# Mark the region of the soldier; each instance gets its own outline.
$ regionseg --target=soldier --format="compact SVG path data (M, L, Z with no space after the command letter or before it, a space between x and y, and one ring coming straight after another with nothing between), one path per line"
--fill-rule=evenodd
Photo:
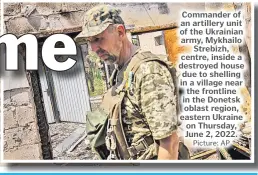
M145 62L142 64L134 60L143 60L152 54L149 52L143 52L138 46L134 46L127 38L125 26L120 14L121 11L109 5L100 5L93 8L86 13L82 32L74 40L79 43L87 42L91 49L98 54L98 56L108 64L117 64L117 69L113 74L112 85L117 88L111 90L110 98L107 101L107 105L111 106L115 101L111 96L116 96L120 92L125 92L121 103L121 117L121 125L117 124L120 120L110 120L108 125L112 126L108 129L108 136L115 136L117 145L113 146L114 151L116 154L112 159L131 159L146 160L150 159L177 160L179 156L179 138L177 134L178 123L177 114L177 98L175 94L175 88L173 79L167 67L154 59ZM113 131L117 127L122 126L115 135L110 134L111 129L114 125ZM114 116L116 110L120 107L111 109L106 112L112 111L110 116ZM124 134L126 142L119 141ZM112 149L109 145L108 147L111 155ZM130 66L132 69L128 70ZM150 56L153 58L156 56Z

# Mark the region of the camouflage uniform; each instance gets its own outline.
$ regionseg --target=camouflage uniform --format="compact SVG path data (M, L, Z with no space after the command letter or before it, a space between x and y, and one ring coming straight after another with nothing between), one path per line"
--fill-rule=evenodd
M84 23L83 21L82 31L79 35L75 37L75 41L78 43L84 43L88 42L86 41L87 37L93 36L99 34L105 30L111 24L124 24L123 20L122 19L119 15L121 12L121 10L116 9L109 5L101 5L93 8L86 12L88 13L85 14Z
M172 134L173 131L177 130L176 100L174 94L174 84L169 70L163 65L156 61L151 61L141 65L135 74L133 84L123 100L122 107L122 118L125 134L129 145L133 145L141 138L151 135L156 141L167 137ZM110 23L110 18L118 23L122 23L119 15L119 11L114 10L111 6L100 6L95 8L88 13L91 17L85 19L85 26L83 27L84 31L76 38L77 42L82 42L85 37L96 35L107 28ZM157 145L153 143L148 149L138 155L137 159L142 159L144 160L157 158ZM122 82L126 65L120 69L116 75L116 79L115 83L116 85ZM100 25L100 29L96 27ZM91 26L93 30L90 30ZM94 34L95 29L97 30Z
M174 94L174 86L172 78L170 73L167 68L163 65L156 61L150 61L145 64L141 64L134 76L135 76L132 87L127 93L123 101L122 106L122 118L125 134L129 145L134 145L139 139L144 137L150 135L157 141L161 139L165 138L172 134L177 128L176 101ZM157 149L156 144L152 144L145 152L138 155L137 159L141 159L146 160L155 158L157 154ZM123 75L126 68L125 65L117 74L116 83L121 83L123 79Z

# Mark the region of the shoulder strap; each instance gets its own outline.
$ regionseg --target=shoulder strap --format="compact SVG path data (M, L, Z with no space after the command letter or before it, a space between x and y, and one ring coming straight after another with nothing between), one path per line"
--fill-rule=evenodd
M124 90L126 83L127 82L129 77L129 73L132 72L134 75L142 63L149 61L157 61L162 62L166 65L168 64L166 63L155 55L150 52L138 52L132 59L126 69L124 73L125 76L124 77L123 81L120 86L119 85L116 89L117 94L118 93Z

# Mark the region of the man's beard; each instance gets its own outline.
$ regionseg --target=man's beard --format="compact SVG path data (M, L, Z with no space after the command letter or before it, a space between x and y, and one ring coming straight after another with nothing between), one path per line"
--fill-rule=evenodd
M105 51L106 50L100 49L96 52L99 56L100 55L104 54L106 58L107 57L108 58L104 59L104 62L108 65L114 64L116 62L117 58L117 56L116 56L112 54L112 55Z
M105 59L105 63L108 65L114 64L116 62L117 58L115 55L111 55L109 53L107 59Z

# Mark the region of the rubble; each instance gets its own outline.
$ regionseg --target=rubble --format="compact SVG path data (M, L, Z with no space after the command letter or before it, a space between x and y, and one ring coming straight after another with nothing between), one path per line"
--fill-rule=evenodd
M89 138L88 139L87 137L76 146L71 152L63 151L62 153L54 152L53 159L56 160L98 160L98 158L93 152L92 154ZM53 150L66 139L76 130L79 128L85 128L85 124L74 123L68 122L64 122L60 123L57 123L49 124L50 133L51 137L51 141Z

